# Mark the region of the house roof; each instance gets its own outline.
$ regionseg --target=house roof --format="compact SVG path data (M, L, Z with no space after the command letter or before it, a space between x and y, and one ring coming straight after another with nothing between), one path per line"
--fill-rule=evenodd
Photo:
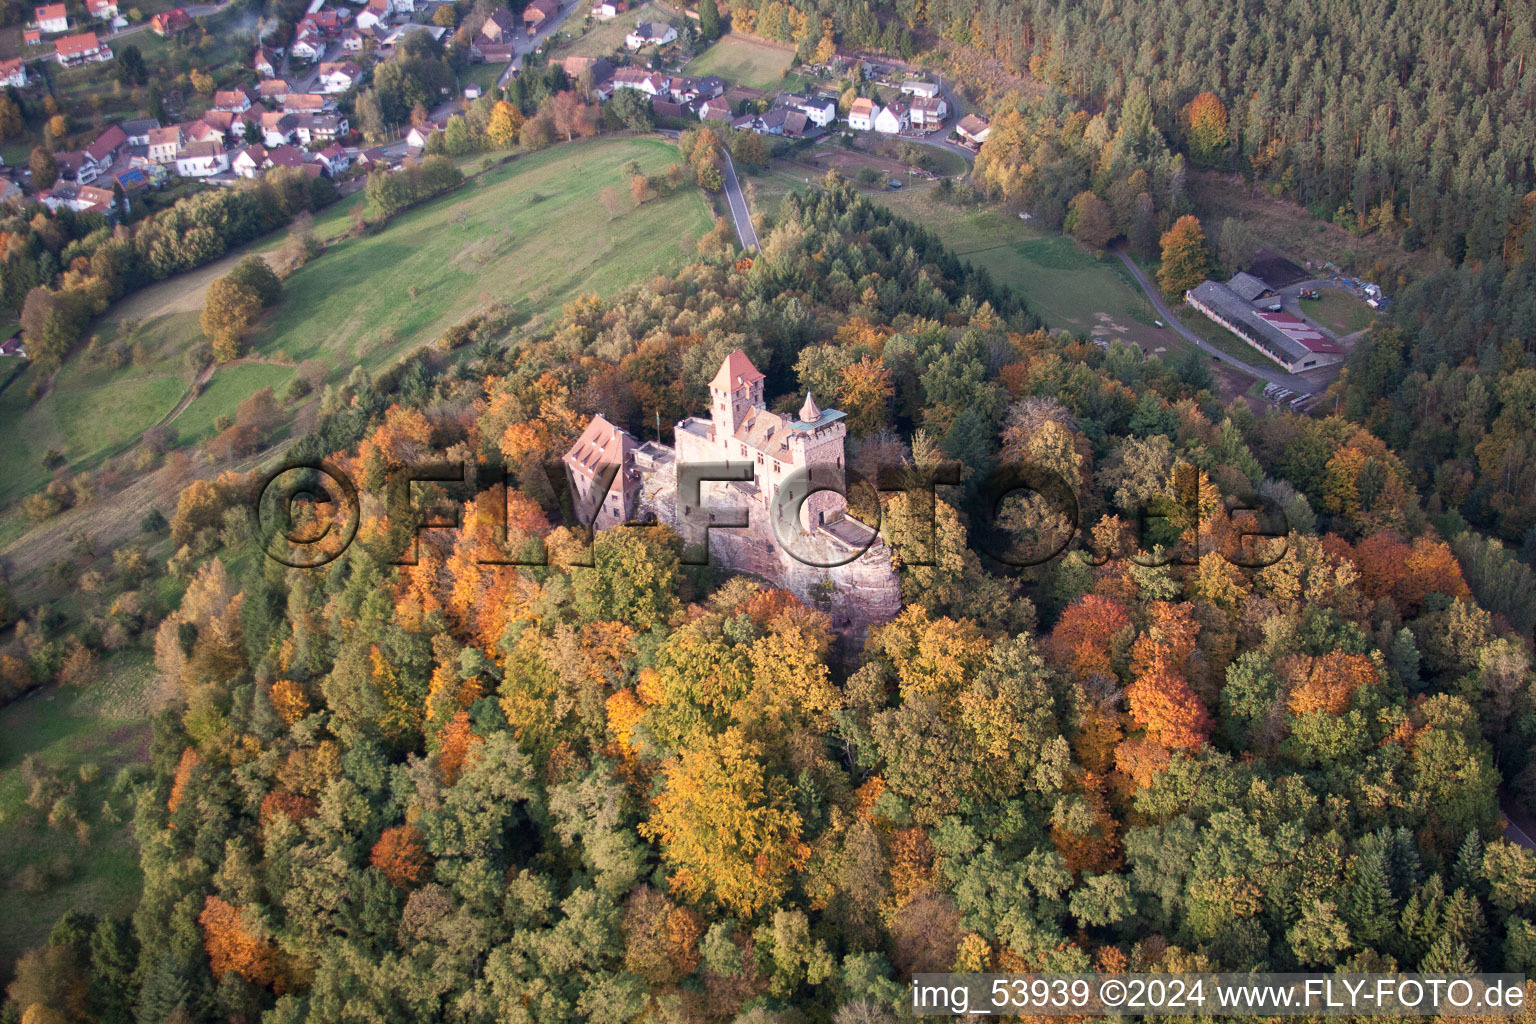
M274 129L291 131L297 124L297 118L291 113L279 111L262 113L261 118L261 127L264 131Z
M711 388L730 392L765 379L764 375L758 370L747 355L740 348L732 352L725 358L715 376L710 383Z
M910 106L912 110L936 113L945 105L943 100L936 96L932 97L920 96L913 100Z
M265 98L273 98L286 96L291 86L287 80L279 78L272 78L260 83L259 88L261 96Z
M99 163L116 151L127 144L127 136L120 126L114 125L99 135L95 141L86 148L85 152L90 155L93 160Z
M850 115L859 114L868 116L872 114L875 109L875 104L869 98L861 97L853 101L850 107Z
M180 145L182 137L182 131L180 125L172 125L167 127L152 129L147 133L150 147L168 144Z
M243 157L259 168L267 160L268 154L264 146L256 143L247 147L238 154L234 160L238 161Z
M87 32L71 36L63 37L56 42L56 49L59 54L68 56L79 53L88 53L99 49L100 45L95 32Z
M532 20L543 20L553 17L558 13L559 7L557 0L533 0L524 9L523 15L525 21ZM537 14L537 18L532 17Z
M24 66L25 62L24 58L19 57L8 60L0 61L0 78L7 78L20 68Z
M1226 286L1237 295L1247 301L1251 302L1260 297L1267 291L1271 290L1265 282L1257 277L1246 272L1239 272L1228 281Z
M225 153L225 148L220 140L213 139L188 142L177 154L177 159L217 156Z
M268 151L267 156L274 166L285 167L296 167L301 166L307 162L307 158L304 152L296 147L288 145L282 145Z
M234 89L215 91L213 99L215 105L220 107L238 105L242 100L249 102L252 98L249 91L246 87L242 86Z
M565 455L565 462L578 466L588 475L595 476L599 467L612 466L624 467L628 460L628 456L635 446L634 438L626 431L613 424L601 415L596 415L573 446Z
M155 119L136 119L122 121L120 126L126 135L132 136L141 135L146 135L160 127L160 122Z
M510 31L515 28L515 21L509 10L503 7L498 7L486 20L482 25L481 33L485 34L485 26L493 24L503 32Z
M966 134L975 135L988 130L990 126L988 120L975 114L967 114L957 123L956 128Z
M34 12L34 20L38 22L67 18L66 4L61 3L38 6Z

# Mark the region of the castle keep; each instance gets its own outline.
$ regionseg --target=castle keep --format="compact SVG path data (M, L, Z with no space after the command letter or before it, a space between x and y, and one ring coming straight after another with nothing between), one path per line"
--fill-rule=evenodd
M838 630L862 635L869 625L890 618L900 610L899 586L888 549L871 527L847 515L839 490L844 480L845 414L820 408L809 393L794 418L767 410L763 375L740 349L728 355L709 385L710 416L686 418L674 426L674 448L655 442L638 443L629 433L597 415L564 459L578 510L601 530L629 522L663 522L690 544L707 544L712 562L762 579L830 612ZM746 478L700 483L695 502L688 467L723 465L727 472L708 473ZM679 495L679 466L683 469L683 491Z

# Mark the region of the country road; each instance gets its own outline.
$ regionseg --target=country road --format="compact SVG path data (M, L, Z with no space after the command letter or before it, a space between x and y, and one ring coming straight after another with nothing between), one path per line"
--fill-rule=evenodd
M726 151L724 166L724 189L740 243L744 249L753 249L760 248L759 240L730 155Z

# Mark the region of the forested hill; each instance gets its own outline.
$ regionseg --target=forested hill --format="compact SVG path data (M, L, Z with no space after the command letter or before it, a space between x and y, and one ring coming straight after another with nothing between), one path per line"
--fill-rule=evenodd
M1497 568L1432 530L1405 463L1366 428L1215 401L1202 359L1171 367L1116 342L1107 351L1035 330L1030 315L908 225L832 181L830 190L788 199L757 257L737 259L721 235L703 240L705 259L618 296L578 300L529 344L432 348L383 381L360 372L324 396L319 446L372 492L390 466L428 456L491 456L533 475L599 412L636 428L698 410L723 355L740 347L768 374L770 404L798 403L806 389L848 412L851 463L1029 464L1058 474L1077 490L1085 528L1070 552L1026 576L996 573L970 545L958 487L935 510L896 494L881 526L900 555L936 521L930 558L901 568L904 610L857 651L837 650L825 613L783 592L685 565L678 539L661 527L604 531L587 570L571 563L582 545L542 507L531 475L508 495L512 549L545 543L554 565L520 569L479 564L494 527L483 497L464 503L464 530L433 533L415 566L393 565L403 534L370 502L355 544L322 570L289 571L264 558L242 479L190 485L170 527L182 549L168 567L185 596L156 632L155 668L165 702L135 813L145 888L131 923L69 915L18 967L11 1006L35 1020L341 1022L893 1022L911 972L955 970L1536 970L1536 856L1498 837L1497 784L1531 798L1536 692L1529 644L1473 596ZM1225 558L1240 541L1225 498L1253 504L1262 494L1284 509L1290 528L1283 557L1261 570ZM1011 527L1058 528L1050 507L1010 505Z
M1516 201L1536 186L1536 6L1529 0L1122 0L881 0L873 5L823 0L844 45L854 48L904 42L910 53L912 31L999 58L1010 72L1025 73L1081 102L1115 113L1138 89L1151 95L1155 123L1202 162L1253 172L1330 217L1344 207L1377 220L1403 228L1408 248L1432 243L1453 257L1486 258L1500 251ZM1189 139L1188 104L1202 92L1212 92L1228 109L1219 144L1202 153L1203 144ZM785 26L785 39L806 19L783 19L781 0L738 0L730 6L756 22Z

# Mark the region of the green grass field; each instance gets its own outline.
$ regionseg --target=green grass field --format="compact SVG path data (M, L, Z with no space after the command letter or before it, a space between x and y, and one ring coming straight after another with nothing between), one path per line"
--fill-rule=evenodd
M1319 288L1319 300L1302 300L1301 309L1308 317L1340 336L1366 329L1376 317L1376 312L1351 293L1332 288Z
M779 89L784 83L784 72L793 63L794 48L749 39L729 33L721 38L686 66L685 73L696 76L717 75L732 84L767 90Z
M1142 294L1117 272L1118 262L1109 257L1099 261L1066 236L1044 233L1002 211L991 207L959 208L938 200L932 187L916 187L874 194L870 197L907 217L932 228L961 257L988 271L997 282L1015 289L1050 328L1115 337L1137 337L1149 331L1154 313Z
M113 784L120 769L144 763L150 734L147 695L154 671L147 651L120 654L103 663L97 680L82 690L47 689L0 709L0 910L8 926L0 932L0 965L9 964L27 948L42 943L62 912L72 909L118 916L132 911L141 882L131 824L133 794ZM74 789L67 801L88 828L84 843L71 821L48 824L53 799L28 806L30 786L21 764L31 754L56 795Z
M338 238L323 255L288 278L279 308L249 341L249 353L262 362L223 367L173 424L184 441L206 436L218 415L232 415L241 400L265 385L281 388L301 360L320 359L338 379L357 365L379 369L494 299L509 303L526 322L551 312L582 292L610 293L695 254L694 244L713 221L701 192L687 191L634 209L621 165L633 158L650 174L674 161L676 149L659 139L612 138L553 147L476 178L455 192L400 215L384 230L370 237L343 238L361 193L319 216L312 227L318 238ZM198 323L204 289L244 253L147 289L114 306L95 328L102 340L135 342L142 356L120 370L73 355L42 399L29 404L26 394L38 371L34 366L0 393L0 426L13 440L0 450L0 498L14 498L39 488L51 475L41 460L50 448L59 449L73 468L88 468L123 450L174 409L193 379L184 354L204 341ZM281 244L280 234L253 246L257 252Z

